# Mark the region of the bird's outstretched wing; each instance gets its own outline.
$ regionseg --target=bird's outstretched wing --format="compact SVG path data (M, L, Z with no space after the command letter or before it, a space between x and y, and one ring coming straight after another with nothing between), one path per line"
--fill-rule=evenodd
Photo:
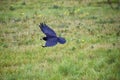
M45 24L44 23L40 23L39 28L40 26L41 31L48 37L55 37L56 35L56 33L50 28Z
M46 42L45 47L48 47L53 46L57 44L57 37L55 38L49 38Z

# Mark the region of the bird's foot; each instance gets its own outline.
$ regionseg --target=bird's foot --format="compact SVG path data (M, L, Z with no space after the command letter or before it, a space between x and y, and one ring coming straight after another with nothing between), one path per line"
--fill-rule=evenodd
M42 46L43 48L48 46Z

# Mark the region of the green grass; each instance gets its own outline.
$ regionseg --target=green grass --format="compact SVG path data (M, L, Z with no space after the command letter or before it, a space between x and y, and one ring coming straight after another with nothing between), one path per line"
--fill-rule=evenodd
M2 0L0 3L0 80L119 80L120 78L120 45L120 17L119 19L120 10L113 9L107 4L98 4L96 0L91 0L88 2L76 0L75 1L61 0L55 1L57 0L28 0L24 2L24 0L17 0L14 2L10 0L6 1ZM57 35L63 36L68 41L63 45L59 44L53 47L45 48L41 47L45 42L39 39L45 35L40 31L38 26L40 22L44 22L56 31Z

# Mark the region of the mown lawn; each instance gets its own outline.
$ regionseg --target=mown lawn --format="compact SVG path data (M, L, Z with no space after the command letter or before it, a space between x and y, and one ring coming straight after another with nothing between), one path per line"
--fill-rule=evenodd
M91 0L87 1L75 0L23 0L1 0L0 3L0 80L120 80L120 9L111 9L110 5L101 3L101 4L96 3L104 0ZM63 37L68 41L63 45L59 44L53 47L45 48L41 47L46 42L39 40L45 35L40 31L39 26L39 22L44 22L56 31L57 35Z

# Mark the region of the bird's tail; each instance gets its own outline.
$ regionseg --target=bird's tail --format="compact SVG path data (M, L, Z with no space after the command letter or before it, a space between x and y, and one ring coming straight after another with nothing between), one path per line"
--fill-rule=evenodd
M64 38L60 37L58 37L58 41L60 44L64 44L66 41Z

